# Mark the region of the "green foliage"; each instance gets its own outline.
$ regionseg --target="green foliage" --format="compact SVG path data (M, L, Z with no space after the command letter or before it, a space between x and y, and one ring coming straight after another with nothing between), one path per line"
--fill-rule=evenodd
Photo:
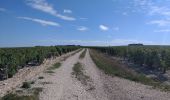
M42 88L33 88L32 91L33 93L30 95L20 95L11 93L6 95L0 99L1 100L39 100L39 94L42 90Z
M45 79L43 78L45 77L42 76L38 77L38 79Z
M112 47L90 47L92 48L107 54L113 56L123 58L127 60L129 62L131 62L137 65L148 67L148 68L162 70L164 72L165 70L170 68L170 47L168 46L116 46Z
M80 54L79 58L82 59L85 57L87 49L86 49Z
M43 63L44 59L53 58L57 56L59 56L68 52L70 52L74 50L81 48L77 46L55 46L45 47L37 46L35 47L31 47L13 48L0 48L0 80L1 80L4 75L5 75L10 78L11 77L21 68L25 67L26 65L31 66L39 65Z
M81 63L79 62L78 61L75 65L74 63L73 72L72 74L75 75L75 79L76 78L80 81L81 81L82 84L87 85L87 81L89 80L89 76L85 75L83 72L83 67Z
M55 69L60 67L61 65L61 63L55 63L53 67Z
M30 88L31 88L31 83L29 82L23 82L22 88L27 88L25 89Z
M170 86L168 85L160 84L162 83L158 81L147 77L145 75L137 73L124 66L116 61L113 60L107 56L102 53L95 50L90 50L90 54L94 62L97 66L97 67L101 69L107 74L120 77L131 80L137 82L139 82L143 84L152 86L156 88L160 88L162 90L166 91L170 91Z
M59 63L55 63L52 67L50 67L46 70L54 70L60 67L61 65L61 63L57 62Z
M74 74L77 76L82 73L83 68L82 67L81 62L80 64L79 62L75 64L73 68Z
M19 96L16 94L8 94L1 99L3 100L34 100L30 98L32 97L24 96Z

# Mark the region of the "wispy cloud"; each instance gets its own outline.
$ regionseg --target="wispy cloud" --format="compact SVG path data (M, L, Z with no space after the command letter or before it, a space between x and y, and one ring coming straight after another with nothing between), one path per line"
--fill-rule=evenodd
M156 14L160 15L165 16L165 17L170 16L170 9L166 7L152 6L154 5L150 6L151 11L150 9L149 14L152 15L156 15Z
M38 23L44 26L54 26L58 27L61 26L57 23L52 21L50 21L39 19L27 17L17 17L17 18L31 21Z
M72 21L76 20L74 17L66 16L58 13L57 10L54 9L53 5L49 4L46 0L27 0L26 4L27 2L27 6L28 5L33 8L38 10L49 14L64 20Z
M83 32L88 30L88 28L84 26L80 26L76 29L79 31L82 31Z
M156 30L153 32L158 32L163 33L161 32L168 33L170 32L170 29L164 29L160 30Z
M161 19L157 20L155 20L148 22L151 24L157 24L159 26L166 26L170 24L170 19L169 21L170 13L170 8L168 6L164 5L159 5L151 0L134 0L137 7L141 9L141 11L145 12L147 15L152 16L156 16L162 19L160 20Z
M89 18L82 17L78 19L81 19L79 20L87 21L88 19Z
M159 26L169 26L170 24L170 20L154 20L147 23L148 24L155 24Z
M123 12L122 15L127 16L129 14L127 12Z
M113 30L115 31L119 31L121 29L118 27L114 27Z
M157 15L164 16L165 17L170 16L170 8L167 6L162 6L158 5L151 0L134 0L136 6L138 6L138 8L142 8L142 10L147 12L149 16L150 15Z
M63 13L66 13L71 14L72 12L72 10L68 9L64 9Z
M8 11L4 8L0 8L0 11L3 12Z
M109 29L107 26L103 25L99 25L99 28L103 31L108 31Z
M81 17L80 19L83 20L87 20L88 18Z

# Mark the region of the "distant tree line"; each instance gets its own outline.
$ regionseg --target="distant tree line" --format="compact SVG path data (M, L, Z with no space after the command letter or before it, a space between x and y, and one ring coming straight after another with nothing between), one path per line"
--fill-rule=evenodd
M32 47L14 48L0 48L0 80L1 80L12 77L18 70L26 66L32 66L39 65L43 63L44 59L46 59L54 57L61 56L61 55L66 53L77 49L81 47L77 46L56 46L44 47L38 46L36 47Z
M119 57L123 58L123 59L138 65L147 67L151 69L157 69L165 73L167 69L170 69L170 47L168 46L116 46L114 47L90 47L97 50L98 50L111 56Z

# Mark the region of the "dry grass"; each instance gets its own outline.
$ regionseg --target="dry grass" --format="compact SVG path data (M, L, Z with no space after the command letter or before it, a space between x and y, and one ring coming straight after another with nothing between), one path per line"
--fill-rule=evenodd
M57 62L59 63L55 63L52 67L47 68L47 70L54 70L60 67L61 65L61 63Z
M82 59L85 57L87 49L86 49L80 54L79 58Z
M75 79L76 78L80 81L81 81L82 84L87 85L87 82L89 78L89 76L85 75L83 72L83 68L81 63L79 62L75 64L73 68L73 73L71 74L75 75Z
M31 95L23 95L15 93L10 93L1 98L0 100L39 100L39 94L42 90L42 88L32 88L31 91L32 91Z

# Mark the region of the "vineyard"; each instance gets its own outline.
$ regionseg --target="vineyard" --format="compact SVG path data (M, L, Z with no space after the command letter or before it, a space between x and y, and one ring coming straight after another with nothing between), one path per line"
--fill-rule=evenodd
M89 97L89 100L151 100L168 100L170 97L169 93L170 89L169 80L170 73L169 72L169 60L168 55L170 48L168 47L130 45L131 46L96 47L68 46L34 47L20 48L2 48L0 57L1 57L1 75L0 88L0 100L16 100L20 99L25 100L67 100L85 100ZM158 78L156 74L144 74L142 70L136 72L135 67L141 67L141 66L147 70L153 72L158 71L158 76L162 76L168 79L163 81ZM131 62L131 66L127 65ZM69 87L70 88L64 88L62 87Z
M132 63L136 65L142 66L149 69L153 70L157 70L163 73L166 73L166 70L170 69L170 47L168 46L115 46L113 47L90 47L92 48L102 52L111 56L123 59L124 61Z
M77 46L56 46L44 47L39 46L35 47L31 47L13 48L1 48L0 51L0 80L4 80L5 79L10 78L20 69L27 66L36 66L42 64L45 59L54 58L63 54L70 52L79 48L81 47Z

